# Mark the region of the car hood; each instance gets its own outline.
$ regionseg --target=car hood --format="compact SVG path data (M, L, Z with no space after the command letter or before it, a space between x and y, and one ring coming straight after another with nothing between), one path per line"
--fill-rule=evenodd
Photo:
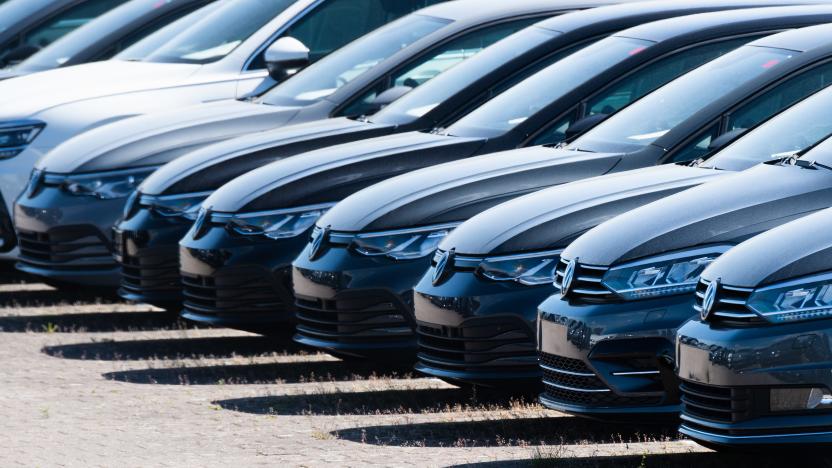
M702 277L709 280L719 278L723 284L740 287L753 288L832 270L832 238L828 235L832 227L832 209L826 209L772 229L748 240L729 250L703 272Z
M245 135L210 145L194 151L163 166L142 183L139 188L142 193L154 195L212 191L241 175L275 161L327 146L388 133L395 127L357 121L345 118L336 118L314 121Z
M584 180L546 189L499 205L465 222L443 241L440 248L466 254L502 254L562 248L582 233L604 221L634 208L728 174L722 171L675 165L668 165L633 170Z
M0 71L0 80L7 80L9 79L28 75L29 73L16 70L13 68L8 68Z
M329 147L272 163L235 179L216 191L203 205L217 211L228 212L268 210L339 201L357 191L386 179L414 170L448 161L449 152L455 160L472 154L482 145L483 140L417 132L411 132Z
M243 134L271 129L284 124L297 112L297 108L282 108L233 100L226 100L212 103L198 104L184 108L148 114L119 121L85 132L58 146L38 162L37 167L47 171L61 173L84 172L123 169L140 166L161 165L198 148Z
M635 209L595 227L569 245L562 255L568 259L578 258L584 264L606 266L673 251L715 244L736 244L754 235L812 212L832 205L832 171L777 164L761 164L740 173L732 174Z
M543 188L605 173L612 169L620 159L621 155L582 152L538 146L494 153L430 167L380 182L346 198L324 215L318 223L322 226L329 226L331 230L353 232L390 229L462 221L502 202Z
M201 67L200 65L159 63L133 62L110 60L50 70L7 80L0 82L0 120L31 118L48 109L65 104L97 98L153 89L165 88L187 84L189 80Z

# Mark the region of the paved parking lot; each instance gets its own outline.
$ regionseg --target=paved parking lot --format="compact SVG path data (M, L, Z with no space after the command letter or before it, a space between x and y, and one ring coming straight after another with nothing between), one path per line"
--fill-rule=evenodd
M323 354L312 354L281 341L222 329L192 329L154 309L60 291L7 272L0 276L0 377L0 466L226 466L230 465L339 466L493 466L520 465L547 466L738 466L749 459L721 456L678 438L672 428L621 426L591 422L548 411L529 401L472 394L441 382L412 375L406 368L342 362Z

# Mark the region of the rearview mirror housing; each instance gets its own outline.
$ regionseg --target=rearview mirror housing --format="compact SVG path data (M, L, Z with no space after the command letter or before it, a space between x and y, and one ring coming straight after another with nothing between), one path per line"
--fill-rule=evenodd
M297 39L290 37L282 37L270 45L266 50L264 54L264 59L270 76L277 81L281 81L285 79L308 65L310 61L310 51L302 42Z

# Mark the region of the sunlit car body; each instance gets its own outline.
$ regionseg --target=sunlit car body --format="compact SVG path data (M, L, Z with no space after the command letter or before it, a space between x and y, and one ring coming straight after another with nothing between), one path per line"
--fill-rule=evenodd
M166 31L157 31L124 51L111 60L46 71L0 82L0 193L8 210L23 189L36 161L62 143L81 133L126 118L163 110L179 109L187 105L233 98L245 98L269 88L275 83L266 68L265 55L269 45L285 38L299 39L309 50L308 57L313 62L354 38L351 29L345 28L338 34L317 35L318 28L336 19L360 13L360 21L349 20L360 32L372 29L384 22L387 11L378 3L379 15L368 15L364 5L351 0L220 0L205 7L213 10L198 21L148 54L146 44L158 45L156 34L168 35ZM409 0L405 2L383 2L394 11L416 4L421 5L434 0ZM14 243L4 242L0 258L15 258ZM4 240L11 233L3 232Z
M6 79L60 67L64 67L108 59L143 38L214 0L179 0L161 3L157 0L131 0L105 13L54 42L20 63L0 72L0 79Z
M748 114L748 109L773 99L766 87L784 80L799 81L802 68L765 71L771 57L759 57L733 69L766 46L786 38L771 37L756 41L687 74L610 117L608 123L640 125L646 112L660 118L663 111L680 108L692 116L677 125L683 129L664 139L663 152L647 149L629 154L579 151L537 147L468 159L419 171L380 183L340 202L317 223L318 229L328 228L327 249L310 259L304 252L295 260L294 290L298 298L298 340L310 345L364 356L392 354L390 349L415 351L415 329L418 325L422 344L419 369L439 377L492 385L503 382L511 386L521 374L532 381L538 374L533 341L521 341L533 321L535 308L545 290L510 282L495 285L480 281L467 263L451 285L431 285L430 272L420 283L413 298L413 287L431 263L432 249L450 229L474 215L501 202L546 187L613 172L676 161L674 156L705 127L727 115ZM724 34L728 36L773 22L789 21L781 12L761 10L712 13L655 23L619 33L627 37L650 37L648 30L674 30L691 42ZM503 236L502 226L491 226L470 242L453 234L451 243L443 243L442 252L454 250L467 258L521 255L528 249L490 251L486 244L477 245L475 239L485 241L489 233ZM488 349L487 333L512 329L512 342L501 351L485 351L478 357L465 349ZM752 126L792 103L788 98L759 112L745 124ZM656 170L656 189L686 173L683 168ZM315 304L330 304L349 297L375 298L357 306L348 303L334 310L318 311ZM795 100L820 88L821 82L809 86L800 81L801 91L788 96ZM574 196L568 188L554 200L575 201L583 189L577 185ZM505 321L492 317L461 323L460 318L491 315L506 312ZM501 358L505 368L515 365L522 368L501 376L497 368ZM596 132L591 130L571 145L578 147ZM405 257L397 248L411 252L417 244L422 250ZM378 253L361 245L376 240ZM530 298L523 308L515 302L521 295ZM588 194L605 190L604 182L599 182ZM674 98L688 91L695 101ZM723 86L718 92L706 93L697 90ZM413 242L408 235L432 236ZM446 272L454 271L453 262L445 265ZM389 242L391 252L385 253L383 242ZM558 206L557 202L547 201L541 206ZM609 190L623 189L610 182ZM567 223L557 223L561 228L572 229ZM324 328L338 324L337 332ZM378 304L394 304L388 310ZM412 242L402 247L397 242Z
M675 357L673 342L676 328L693 315L693 291L703 292L697 277L707 265L732 246L754 235L812 212L832 205L832 176L829 141L827 140L807 152L774 160L659 200L606 221L575 240L562 253L557 275L562 292L541 303L539 316L541 361L556 369L556 363L568 363L586 375L582 386L572 385L572 391L585 394L603 394L618 401L613 410L597 405L568 403L555 391L542 395L541 402L551 407L580 413L627 413L674 412L678 410L678 381L665 371L672 367ZM826 65L826 76L832 68Z
M702 273L700 282L710 287L696 293L696 316L680 328L677 335L677 366L681 384L683 406L681 432L696 441L712 447L763 447L769 449L800 446L810 448L832 443L832 374L830 367L832 360L829 296L832 277L832 247L828 234L832 226L832 210L827 209L776 228L745 241L724 254Z
M22 235L41 233L59 236L61 231L86 232L86 237L100 239L99 251L87 248L88 255L55 256L47 262L33 255L24 247L21 258L28 271L60 281L118 286L117 266L107 239L115 222L121 215L125 200L141 179L155 171L159 166L195 149L238 135L336 116L356 117L369 112L375 95L388 88L396 89L409 84L414 87L473 55L494 42L540 19L560 11L560 4L544 0L527 0L508 7L501 4L471 14L460 4L450 3L431 7L389 24L363 37L306 69L269 91L255 103L235 101L194 106L188 109L158 113L119 122L87 132L58 147L38 162L35 169L43 173L45 186L36 197L21 199L18 203L37 208L40 230ZM93 191L73 193L69 185L108 176L118 178L134 180L117 194ZM321 130L347 126L366 127L362 122L343 119L289 130L295 134L305 131L320 135ZM57 241L50 248L59 250L73 247Z

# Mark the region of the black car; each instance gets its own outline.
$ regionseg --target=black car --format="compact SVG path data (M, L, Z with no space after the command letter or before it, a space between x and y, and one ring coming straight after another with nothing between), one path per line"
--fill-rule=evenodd
M186 302L184 316L194 320L230 325L279 324L292 316L292 295L289 285L290 262L303 247L306 235L322 209L368 185L408 171L489 151L483 139L449 137L447 132L418 133L412 132L336 146L271 163L231 182L205 202L213 214L209 225L216 235L183 238L180 257ZM510 95L529 104L543 107L535 117L545 129L544 116L556 116L579 104L580 100L595 92L594 97L614 95L621 106L696 66L751 39L739 32L740 37L708 44L692 53L689 61L672 53L674 41L665 42L614 36L591 45L548 67L501 94L451 126L451 130L472 115ZM283 222L284 215L301 217L303 223L293 224L289 233L272 234L249 224ZM583 20L605 9L613 9L622 14L629 11L633 22L640 18L634 4L626 7L611 6L560 17L565 25L574 14ZM238 249L240 254L224 255L224 260L204 267L191 254L206 255L213 252L229 253ZM235 290L243 281L245 271L245 283L250 284L249 276L270 287L269 293L262 287L248 296ZM200 301L213 290L240 297L242 303ZM642 5L651 12L664 7L680 14L691 10L679 4L647 3ZM652 73L660 57L668 54L674 58L665 73ZM555 87L547 98L537 92L542 88ZM654 33L662 37L672 35L666 27ZM246 252L279 252L266 258L260 253L249 256ZM444 147L449 140L467 147ZM657 58L647 45L655 46L661 53ZM586 81L574 92L570 91L574 84ZM522 136L518 130L514 136L518 145ZM284 314L270 312L279 306ZM225 229L229 223L241 228ZM551 87L553 77L559 86Z
M536 365L533 341L520 342L544 293L515 282L496 285L480 281L467 262L445 259L443 275L461 270L448 285L439 274L435 283L423 278L413 298L413 286L431 264L432 251L453 227L480 212L502 202L539 189L594 176L641 167L679 162L674 156L705 127L726 115L752 115L743 121L743 128L750 127L825 85L819 78L814 82L805 77L814 75L808 61L801 66L772 65L772 58L762 51L793 54L771 46L796 43L829 27L814 30L787 33L758 40L685 75L619 112L607 121L616 125L641 125L645 114L661 119L665 111L677 119L685 114L692 116L677 125L689 131L664 140L664 152L603 153L538 147L472 158L419 171L375 185L339 203L317 223L318 230L328 229L327 249L309 259L309 249L295 260L294 291L298 300L298 340L304 343L361 356L390 354L389 349L416 350L415 328L419 327L421 351L418 368L435 376L486 385L513 384L521 375L534 381L540 372ZM531 253L510 244L493 252L487 236L509 235L499 226L492 225L471 241L456 235L442 246L440 256L458 254L470 259L519 256L532 263L540 253L550 262L557 257L556 248ZM679 34L692 34L699 27L719 29L731 37L739 28L752 28L751 12L744 10L729 20L732 12L712 13L660 22L656 27L674 23ZM503 350L515 357L511 360L497 351L490 351L479 367L465 350L488 346L484 335L495 330L513 330L513 342ZM368 299L341 316L316 306L358 296ZM460 325L461 316L494 315L504 311L506 303L513 307L512 318L486 317ZM779 12L755 10L759 24L787 18ZM606 125L602 124L574 142L575 147ZM505 375L498 375L496 361L504 358ZM338 325L338 333L326 329L325 318ZM533 302L515 303L519 296L526 294ZM628 37L639 37L636 30L621 32ZM576 197L559 195L557 199L566 203ZM784 83L792 83L785 95L779 91ZM656 179L681 177L680 171ZM545 273L534 281L548 284ZM472 342L464 340L470 325ZM382 309L387 319L382 322L377 317ZM559 223L559 228L572 229L568 224ZM396 249L403 249L411 255L404 256ZM449 353L456 345L460 354ZM518 367L508 373L509 363ZM652 26L635 27L643 32ZM553 200L543 206L558 206ZM504 298L498 292L515 294ZM392 304L387 310L377 304Z
M415 318L419 348L417 369L424 373L454 382L509 387L517 391L540 386L541 370L537 363L536 335L537 305L553 293L554 269L561 251L576 237L607 219L653 201L747 168L775 157L805 149L832 134L832 121L824 118L832 100L832 88L826 88L754 129L712 157L695 164L670 164L606 175L542 190L496 206L464 222L443 240L434 265L415 288ZM569 386L550 370L552 366L543 362L543 373L550 385ZM449 253L444 269L439 271L438 266ZM502 181L489 179L491 186ZM433 198L431 194L417 201ZM528 385L519 385L522 378Z
M0 6L0 67L20 62L70 32L95 18L127 1L128 0L10 0Z
M547 20L517 33L448 71L394 102L372 117L356 119L340 118L249 135L191 153L159 169L139 189L137 212L119 224L116 230L118 257L124 266L121 293L125 298L153 303L173 303L180 298L178 263L169 261L178 249L177 243L190 226L192 219L175 210L167 216L158 213L172 203L192 210L213 190L237 176L266 163L314 149L375 136L444 126L501 91L567 54L605 35L618 30L623 21L635 21L622 16L622 8L603 8L575 15ZM652 6L643 14L649 17L668 15ZM562 8L588 7L594 3L561 4ZM146 142L143 138L125 143L135 147ZM109 151L97 159L113 159Z
M773 448L792 447L811 448L832 443L832 375L830 371L832 326L832 250L829 233L832 228L832 210L827 209L765 232L732 248L702 272L700 281L705 290L697 292L697 315L679 329L677 336L677 359L683 402L681 432L696 441L711 447Z
M682 192L638 208L603 223L577 238L561 254L556 281L560 286L560 293L547 299L539 307L539 348L545 373L544 382L552 381L540 399L545 405L557 409L588 414L674 412L678 410L678 382L673 373L675 330L694 314L693 291L704 293L706 286L698 281L700 273L726 250L756 234L832 205L832 153L828 139L822 144ZM817 69L829 79L832 75L832 62L827 61ZM558 370L582 373L579 380Z
M144 37L209 3L214 0L177 0L160 2L159 0L131 0L105 13L61 38L10 69L0 72L0 79L10 78L55 68L108 59Z
M400 93L407 85L415 87L475 54L494 42L544 17L572 10L574 6L546 0L528 0L509 6L501 4L481 8L473 15L465 5L479 2L467 0L431 6L379 28L295 74L254 101L223 100L126 119L85 132L59 145L36 163L36 171L43 174L45 186L17 200L22 206L21 221L35 231L27 231L25 235L51 234L57 251L72 251L72 255L58 255L46 259L24 248L21 257L21 268L57 283L83 284L112 287L119 285L118 265L112 257L111 229L121 215L126 198L142 180L164 164L184 154L231 137L334 116L355 116L367 113L380 89L391 88ZM374 12L385 17L435 0L410 0L406 3L397 2L393 11ZM83 232L96 243L77 253L73 245L79 238L60 234ZM333 119L316 133L334 127L362 127L362 123L347 119ZM163 197L157 204L163 209L180 207L184 197L178 196L172 201ZM199 174L185 183L208 181ZM343 35L364 33L362 22L357 31L347 31ZM180 227L177 239L187 230ZM179 274L174 261L173 275ZM184 172L176 170L176 176L183 176ZM223 176L210 170L215 178Z

